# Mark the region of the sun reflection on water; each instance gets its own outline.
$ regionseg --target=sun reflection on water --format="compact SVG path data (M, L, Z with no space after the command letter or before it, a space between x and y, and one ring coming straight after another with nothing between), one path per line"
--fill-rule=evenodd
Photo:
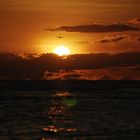
M45 135L45 137L41 139L44 140L52 140L47 138L49 136L51 136L56 137L62 135L66 136L67 135L76 133L77 130L78 129L73 126L73 119L72 121L71 117L73 114L72 109L78 102L71 93L66 91L67 92L57 92L53 94L52 95L52 99L50 107L48 113L48 117L50 121L50 125L42 129L42 130Z

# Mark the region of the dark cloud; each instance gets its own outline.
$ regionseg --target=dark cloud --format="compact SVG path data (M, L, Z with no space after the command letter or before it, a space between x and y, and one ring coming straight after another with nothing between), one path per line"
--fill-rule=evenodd
M109 74L106 74L102 75L96 76L95 80L139 80L137 79L136 78L132 76L133 77L129 76L117 76L119 77L112 75Z
M55 63L57 64L58 59L57 61L58 56L51 54L42 54L41 56L35 57L32 55L26 56L28 57L23 57L15 54L9 53L1 53L0 56L0 78L3 79L41 79L46 69L53 71L57 70L57 66L55 65L51 65L51 63Z
M120 69L115 67L110 69L113 71L119 71Z
M43 79L46 80L79 80L83 78L81 74L76 72L77 71L69 70L60 70L56 72L52 72L46 71L44 74Z
M140 18L136 18L129 20L128 23L135 24L140 24Z
M100 43L106 43L117 42L125 39L127 37L125 36L116 36L114 37L107 37L98 41Z
M140 71L140 66L136 66L136 67L131 70L133 70Z
M90 33L98 33L113 32L120 32L129 31L138 30L138 28L130 26L131 25L121 24L116 24L106 25L95 24L91 25L87 25L71 26L63 26L56 28L50 29L46 29L44 30L55 31L62 31L71 32L75 32Z
M119 80L132 80L133 78L129 76L122 76L122 78L121 76Z
M140 38L138 38L139 43L140 42Z
M42 79L44 75L45 72L48 71L45 76L48 77L57 76L56 72L60 71L61 74L64 79L63 70L67 72L67 76L64 78L81 78L80 75L75 75L74 70L76 70L99 69L117 67L121 67L126 66L124 67L131 66L140 66L140 52L135 52L133 53L122 53L111 55L106 53L92 54L79 54L71 55L69 56L65 59L54 54L43 54L37 57L37 56L30 55L30 57L23 57L15 54L9 53L4 53L0 54L0 79Z

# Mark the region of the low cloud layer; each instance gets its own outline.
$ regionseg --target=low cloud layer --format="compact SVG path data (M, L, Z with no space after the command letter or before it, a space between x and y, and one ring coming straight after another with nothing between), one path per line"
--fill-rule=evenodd
M131 25L121 24L114 24L106 25L95 24L91 25L87 25L71 26L61 26L57 28L50 29L46 29L44 30L55 31L59 31L74 32L89 33L98 33L113 32L118 32L131 31L135 31L139 30L138 28L130 26Z
M15 54L5 53L0 54L0 79L42 79L46 71L52 72L56 72L62 70L68 71L82 69L80 70L94 69L94 70L98 69L118 67L129 66L135 66L135 65L139 66L140 64L140 52L135 52L133 53L123 53L111 55L106 53L92 54L79 54L71 55L64 59L54 54L43 54L37 57L37 56L30 55L26 57L23 57ZM79 75L75 75L74 73L70 74L64 78L81 78L81 76ZM49 74L45 76L52 76L51 73L47 73Z
M86 78L84 77L79 73L76 71L70 71L64 70L60 70L56 72L52 72L46 71L44 74L43 79L46 80L82 80Z

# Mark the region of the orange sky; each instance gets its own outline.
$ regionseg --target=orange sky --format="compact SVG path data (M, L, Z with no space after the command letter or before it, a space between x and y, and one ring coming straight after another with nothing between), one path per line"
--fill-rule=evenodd
M16 0L0 0L0 33L0 52L7 52L30 53L43 53L52 52L54 48L60 45L65 45L70 48L72 53L82 53L111 52L115 53L125 51L140 51L140 41L138 41L140 35L138 31L121 32L95 33L68 32L60 31L45 31L46 28L52 29L61 26L87 25L96 23L100 25L117 23L126 24L129 20L140 17L140 11L139 13L140 5L140 1L138 0L120 0L73 0L69 1L63 0ZM135 27L139 27L140 23L129 23L130 25ZM60 39L58 38L61 34L64 38Z

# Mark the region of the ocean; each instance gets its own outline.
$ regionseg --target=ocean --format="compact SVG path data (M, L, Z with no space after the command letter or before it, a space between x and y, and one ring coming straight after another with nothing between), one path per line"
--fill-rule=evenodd
M22 81L0 81L0 140L140 140L140 81L80 81L76 80L64 81Z

